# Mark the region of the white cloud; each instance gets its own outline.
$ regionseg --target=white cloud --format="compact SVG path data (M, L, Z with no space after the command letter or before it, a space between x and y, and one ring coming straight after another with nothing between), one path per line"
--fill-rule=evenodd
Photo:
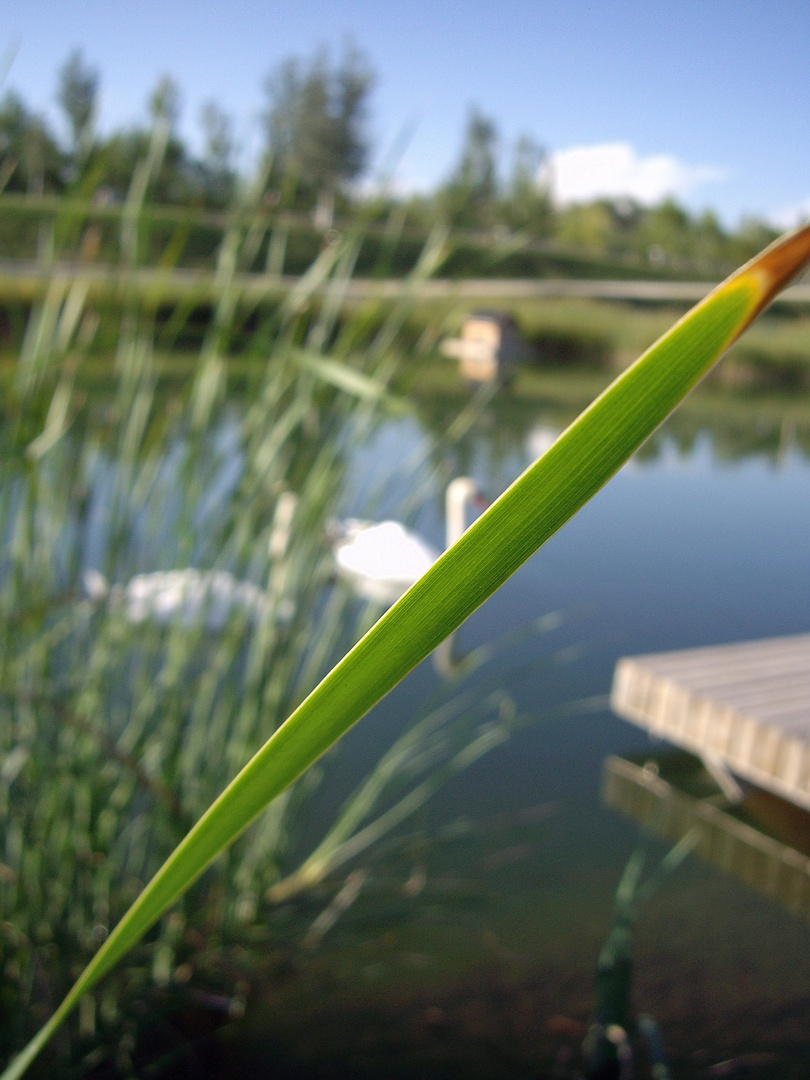
M810 196L799 203L783 208L768 215L769 220L776 226L783 229L790 229L810 221Z
M718 181L726 177L723 170L713 166L690 166L669 155L639 156L631 144L624 142L575 147L552 152L541 176L542 181L550 185L555 200L561 204L585 202L598 198L613 198L630 197L643 204L654 204L669 196L682 197L699 184Z

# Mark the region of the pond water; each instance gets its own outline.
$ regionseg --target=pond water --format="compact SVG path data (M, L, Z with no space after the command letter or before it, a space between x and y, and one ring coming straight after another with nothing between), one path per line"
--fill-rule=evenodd
M270 1064L282 1075L491 1076L576 1075L574 1062L593 1006L596 959L611 926L615 888L641 833L600 803L601 772L606 755L632 753L650 745L646 734L610 714L605 702L617 658L624 655L807 631L810 590L810 461L785 443L731 454L722 431L705 426L685 441L667 427L461 628L457 644L461 654L550 612L560 612L559 626L513 640L497 662L497 677L534 721L439 790L390 859L373 860L366 890L292 980L271 981L226 1060ZM657 1018L677 1076L803 1076L810 1061L810 928L720 872L691 858L666 880L640 913L635 941L634 1005ZM502 408L474 432L444 473L467 471L493 496L519 474L560 425L543 414L517 425ZM325 823L348 787L397 734L438 680L427 662L345 738L334 772L334 793L319 804ZM422 434L412 421L397 421L380 430L354 461L357 500L379 491L380 517L408 491L410 465ZM442 479L436 479L414 526L434 545L443 545ZM602 698L580 713L553 716L552 706L582 698ZM473 677L472 686L489 687L494 664ZM667 849L651 842L651 867Z
M631 855L645 849L648 875L668 850L601 802L605 757L647 751L648 735L610 713L606 702L616 661L626 655L808 631L810 466L805 429L755 414L750 401L712 425L696 410L678 413L597 496L460 629L454 643L458 660L492 648L492 659L451 682L425 661L327 755L313 798L291 799L290 849L280 844L277 864L262 847L265 818L228 855L263 881L256 905L218 937L216 912L206 952L208 902L217 907L219 882L239 880L222 859L187 900L191 930L174 985L170 959L163 987L152 988L150 943L131 964L146 992L127 1021L144 1032L144 1062L154 1076L393 1077L575 1077L594 1005L597 959L614 923L616 889ZM59 592L79 567L98 568L119 584L144 571L212 565L268 582L267 540L232 513L248 490L252 521L268 526L276 492L317 479L331 514L405 518L435 548L444 546L444 489L452 476L469 475L494 498L552 441L571 417L554 404L505 398L490 402L462 440L450 445L434 434L446 428L450 407L385 422L353 450L345 428L335 428L328 462L317 426L302 436L310 456L278 480L269 501L263 483L243 486L247 457L241 401L229 402L217 426L192 447L178 438L138 469L73 434L39 472L43 505L31 531L6 525L33 576L41 559ZM157 769L189 813L199 814L266 735L272 711L251 707L251 648L279 688L281 716L303 663L290 624L337 649L363 610L328 580L322 515L294 551L302 601L275 637L274 654L235 622L223 636L192 627L124 626L112 603L91 605L74 584L62 600L73 630L52 654L57 677L79 665L88 639L112 705L110 748L120 736ZM633 938L632 1008L656 1017L677 1077L805 1077L810 1059L810 927L718 870L688 857L641 908ZM462 716L478 717L450 753L438 737L414 758L439 768L435 791L408 818L297 901L273 907L263 900L274 864L292 872L328 831L345 800L430 701L464 701ZM171 849L185 831L172 803L141 778L123 822L121 865L148 864L157 841ZM32 895L80 909L71 872L84 890L85 916L96 929L96 879L59 855L67 884L56 894L48 866ZM101 757L98 803L131 765L88 740L86 753ZM87 484L81 507L73 504L67 476L74 451ZM71 736L54 740L52 759L72 777ZM215 1030L244 995L245 1015ZM332 923L322 917L337 893L344 899ZM35 777L26 790L33 806L44 793ZM8 501L13 512L22 483L14 476ZM59 713L42 731L66 734ZM434 775L428 771L405 776L412 788ZM51 744L31 738L47 761ZM166 692L151 694L158 670ZM193 695L187 686L228 690ZM57 787L69 801L72 781ZM468 766L440 770L448 759Z

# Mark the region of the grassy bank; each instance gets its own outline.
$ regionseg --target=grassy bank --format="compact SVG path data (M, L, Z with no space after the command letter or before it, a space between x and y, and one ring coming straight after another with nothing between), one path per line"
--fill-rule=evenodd
M518 397L531 396L544 377L567 372L575 376L571 385L588 372L614 373L625 367L686 311L686 306L577 299L552 299L507 302L495 299L474 304L448 298L416 303L403 325L397 343L403 354L405 372L413 371L412 354L429 352L430 364L419 369L417 382L423 387L452 385L451 372L441 374L447 363L438 358L437 346L445 336L457 334L466 316L477 309L505 311L513 315L534 355L518 378ZM810 388L810 310L802 306L777 305L764 315L732 349L711 376L712 386L736 391L795 392ZM207 306L184 303L171 307L162 302L151 307L156 339L156 374L169 380L192 372L212 316ZM284 303L281 294L239 307L227 341L229 375L237 384L257 366L254 337L257 326L271 322ZM359 350L375 335L390 313L394 301L373 300L347 303L334 324L333 336L344 332ZM99 324L83 376L103 381L109 371L114 348L119 306L113 300L93 305ZM26 305L20 303L0 309L0 367L10 367L16 358L27 317ZM312 297L308 312L301 312L299 337L303 340L308 325L317 321L322 302Z
M480 304L482 308L507 308L518 324L525 338L535 349L538 367L547 370L553 368L622 370L686 311L686 306L571 299L548 299L540 301L519 301L508 304ZM804 387L810 382L810 310L790 307L774 306L733 348L711 378L716 382L727 387ZM461 306L443 311L437 304L432 317L455 331L469 310ZM418 313L428 326L430 309L427 305Z

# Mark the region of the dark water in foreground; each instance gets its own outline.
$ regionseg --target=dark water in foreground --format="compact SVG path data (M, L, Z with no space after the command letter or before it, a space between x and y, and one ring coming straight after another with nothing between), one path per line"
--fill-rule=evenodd
M317 949L278 963L233 1036L224 1031L213 1058L225 1074L239 1066L278 1076L574 1076L578 1050L592 1009L595 958L610 928L615 889L640 832L600 804L600 772L607 753L630 753L647 745L645 734L600 708L575 717L540 719L447 785L405 830L410 838L371 858L365 890ZM458 640L462 652L555 609L565 616L557 629L515 642L500 662L500 675L521 709L540 714L555 703L608 693L614 664L621 655L807 631L810 590L810 463L797 452L725 459L708 429L684 452L663 431L654 454L634 460L467 623ZM810 928L716 870L690 858L640 912L635 945L634 1006L658 1018L675 1077L810 1075ZM426 664L344 740L336 787L357 777L394 737L436 678ZM406 457L418 434L403 422L382 431L358 459L358 489L370 490L385 476L391 500L408 484ZM547 433L539 429L525 451L516 440L506 452L484 433L474 438L467 460L469 471L494 494L522 470ZM438 546L443 528L439 490L416 524ZM650 859L659 859L665 848L653 842Z

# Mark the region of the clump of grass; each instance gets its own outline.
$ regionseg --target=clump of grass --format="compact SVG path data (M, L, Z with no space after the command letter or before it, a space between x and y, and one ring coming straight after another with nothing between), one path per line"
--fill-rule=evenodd
M166 140L158 128L121 214L120 329L106 387L88 395L87 371L97 387L99 320L80 267L69 281L56 276L32 310L0 431L0 534L4 538L0 580L0 817L4 839L0 857L0 961L5 1015L0 1052L6 1058L29 1038L192 824L359 634L366 613L345 590L333 588L325 525L342 503L350 454L382 418L414 411L389 385L398 363L397 334L414 303L418 285L442 259L444 235L432 237L404 295L367 329L338 318L364 226L326 244L307 274L283 302L265 306L246 351L233 280L272 227L262 209L263 176L242 194L222 243L216 270L214 313L187 386L161 382L154 343L182 330L182 309L173 329L155 320L161 299L127 289L140 264L144 240L144 201ZM151 984L164 984L194 944L210 949L250 934L286 865L287 849L306 791L273 800L258 822L120 973L82 1007L79 1035L120 1030L121 1010ZM212 634L203 609L195 619L129 621L124 588L136 575L181 567L225 574L250 584L266 598L259 615L234 609ZM46 263L85 226L70 200L41 245ZM231 360L240 349L241 404L231 405L227 391ZM278 511L292 493L296 503L285 541L278 533ZM413 472L424 480L434 466L430 439ZM103 580L91 597L84 582Z

